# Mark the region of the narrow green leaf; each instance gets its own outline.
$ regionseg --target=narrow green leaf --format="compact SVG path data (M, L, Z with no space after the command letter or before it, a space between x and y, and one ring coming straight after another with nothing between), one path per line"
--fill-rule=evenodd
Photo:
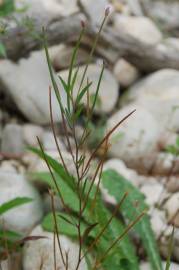
M176 146L179 147L179 135L176 139Z
M66 93L67 97L67 106L69 113L71 109L71 103L72 99L70 91L70 85L69 87L67 83L66 85L66 83L60 75L59 78L64 89Z
M131 221L132 221L144 211L148 207L144 202L144 195L137 190L132 184L123 177L113 170L108 170L103 173L102 178L102 182L103 186L107 189L110 195L114 196L118 203L120 201L125 192L128 192L128 195L121 207L121 210L124 217ZM145 215L134 227L134 229L139 235L142 241L151 263L152 270L162 270L162 265L160 256L158 251L157 244L155 240L154 233L153 233L148 215ZM136 201L139 204L136 208Z
M174 246L174 229L175 229L173 225L173 228L171 236L169 240L168 253L167 261L165 270L170 270L171 260L173 250Z
M50 75L51 81L52 81L53 89L54 89L57 100L60 106L61 111L65 110L64 109L63 105L61 101L61 97L59 91L55 78L54 73L51 62L48 50L47 41L45 35L45 30L43 30L43 36L44 46L46 57L47 62Z
M73 226L74 226L76 225L72 223L72 220L71 222L69 218L66 218L68 217L61 214L58 214L60 218L61 218L65 221Z
M33 199L25 197L20 197L13 199L5 203L0 206L0 215L1 215L10 210L13 208L23 205L32 201Z
M73 69L75 64L77 55L81 42L81 40L84 34L84 28L82 29L77 42L73 51L70 64L69 71L68 79L68 83L69 87L71 85L71 81ZM70 89L73 90L73 88Z
M99 99L100 101L99 96L99 91L103 75L104 71L104 66L103 64L101 71L97 86L96 91L95 93L93 102L91 111L93 112L96 105L96 103Z
M68 86L61 76L60 75L58 76L61 82L63 87L67 94L69 93L69 87Z
M5 58L6 56L7 58L6 49L3 44L3 43L0 42L0 58L1 56Z
M73 116L70 112L69 109L70 111L70 106L67 110L65 107L65 113L66 119L68 123L68 125L72 130L73 126L73 121L72 123Z
M78 107L76 111L73 116L74 122L79 119L80 116L84 108L84 105L82 104L78 104Z
M87 227L84 232L82 238L82 243L85 243L92 230L99 224L97 223L93 223L95 224L92 224L88 226Z
M78 105L82 99L85 94L88 90L92 84L92 82L89 82L80 92L77 97L76 102L77 107Z
M74 73L74 77L73 75L72 81L70 87L70 91L72 95L73 93L73 92L75 85L77 77L79 71L79 67L78 66L75 72Z
M75 182L75 181L74 177L67 173L63 167L62 164L57 161L45 153L41 153L43 152L39 149L32 147L28 147L28 149L37 155L42 159L44 160L44 155L49 165L62 179L68 183L68 184L74 191L76 187Z

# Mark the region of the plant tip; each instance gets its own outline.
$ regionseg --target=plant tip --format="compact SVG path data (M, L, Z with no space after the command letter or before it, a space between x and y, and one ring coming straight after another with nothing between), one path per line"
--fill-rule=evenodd
M106 17L110 14L112 9L111 5L107 5L107 7L105 9L105 15Z

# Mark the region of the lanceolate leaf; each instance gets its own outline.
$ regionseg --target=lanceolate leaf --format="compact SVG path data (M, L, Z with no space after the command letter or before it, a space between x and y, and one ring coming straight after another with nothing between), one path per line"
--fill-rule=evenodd
M144 202L144 198L143 194L138 191L134 186L123 177L113 170L108 170L103 173L102 177L102 181L103 185L108 191L110 195L114 196L118 203L120 201L125 192L128 192L128 195L121 207L121 210L124 217L131 221L135 219L143 211L148 207ZM140 236L151 263L152 270L161 270L162 268L161 260L158 251L157 246L148 215L145 215L134 227L134 229Z
M13 199L5 203L0 206L0 215L1 215L10 210L13 208L20 206L27 203L31 202L32 200L31 198L23 197L20 197Z
M85 243L87 238L88 238L88 237L93 229L99 224L97 223L93 223L95 224L92 224L88 226L87 227L84 232L82 238L82 243Z
M73 189L71 190L75 190L75 181L73 177L69 174L68 174L60 163L48 155L44 152L43 152L39 149L31 147L29 147L30 150L36 154L41 158L47 161L49 165L53 170L54 171Z
M75 222L77 225L79 221L78 218L75 217L74 216L72 220L71 218L68 214L55 212L56 216L58 231L59 234L63 234L71 237L74 238L78 239L79 233L78 235L78 230L76 226L72 224L72 222ZM54 231L54 217L52 213L49 213L44 219L42 225L45 230L52 232ZM81 234L83 235L89 226L82 221L81 222ZM92 229L91 229L88 235L89 236L93 237L95 236ZM67 220L71 220L71 225L68 221L67 223Z
M125 270L125 268L123 267L119 268L120 264L121 259L126 259L130 264L131 265L131 269L135 270L139 270L137 259L134 248L129 239L128 235L125 235L113 248L102 262L103 268L107 270L112 269L116 269ZM121 235L122 235L125 229L123 225L120 220L118 220L114 217L109 225L108 225L99 241L99 243L97 243L97 249L98 255L99 257L103 255L104 253L117 238ZM111 217L111 213L107 210L102 201L100 197L99 196L95 207L95 213L92 214L98 219L98 220L99 225L95 228L98 234L101 230L106 224L110 218ZM113 257L113 260L109 259Z
M65 182L63 178L61 178L55 171L54 175L58 186L60 190L66 205L74 211L79 211L79 200L76 193L69 187L67 182ZM31 177L36 180L37 179L48 184L51 188L55 190L58 195L58 190L57 190L50 173L48 172L44 172L42 173L33 173Z
M4 45L2 45L4 44L0 42L0 57L3 56L1 57L6 57L7 56L6 53L6 49Z
M81 91L77 97L76 102L77 106L79 104L85 94L88 90L92 84L92 82L89 82Z

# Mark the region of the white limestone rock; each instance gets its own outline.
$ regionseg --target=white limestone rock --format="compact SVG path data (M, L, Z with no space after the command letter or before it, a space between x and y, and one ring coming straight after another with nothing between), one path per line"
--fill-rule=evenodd
M138 40L150 45L154 45L160 42L162 38L162 34L153 22L152 20L146 17L141 17L143 16L138 17L122 15L120 14L116 14L114 18L114 26L116 30L122 31L127 34L130 35Z
M26 235L41 219L43 214L41 201L40 197L38 193L32 185L27 181L23 175L13 173L9 172L5 172L0 170L0 204L2 204L18 197L28 197L33 199L33 201L24 205L14 208L4 214L0 218L0 223L8 230L12 230L20 233Z
M46 124L50 123L49 100L49 88L52 84L50 78L49 72L46 61L45 53L41 51L32 53L28 59L21 59L18 64L13 63L9 60L2 60L0 67L0 80L3 86L2 88L6 95L10 95L12 99L18 108L27 119L34 123L41 124ZM59 106L55 96L54 91L52 91L52 100L53 114L54 122L60 122L61 118ZM62 102L65 106L66 103L65 92L61 89L60 93L61 93ZM57 83L60 81L57 79Z
M152 114L143 108L143 107L132 104L120 110L110 117L107 123L107 131L111 130L114 126L131 112L135 109L137 110L117 128L113 133L110 140L111 146L109 149L109 155L114 158L118 158L124 161L128 166L139 170L143 168L148 169L152 166L153 161L157 152L157 143L160 136L161 131L159 126Z
M34 241L31 241L25 244L23 251L23 269L26 270L38 269L45 270L54 270L54 249L53 247L54 241L53 239L55 234L44 231L41 227L42 226L38 226L32 231L31 235L36 236L41 236L46 238ZM77 265L79 249L79 246L69 238L63 235L60 235L60 241L62 249L63 256L65 257L65 252L68 252L68 270L75 270ZM56 241L56 253L57 269L65 270L66 269L63 264L62 259L58 247L57 238ZM81 270L88 270L85 260L82 260L78 269Z

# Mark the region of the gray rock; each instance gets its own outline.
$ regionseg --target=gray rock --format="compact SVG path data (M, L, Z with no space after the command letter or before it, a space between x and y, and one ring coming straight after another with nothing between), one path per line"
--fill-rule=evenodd
M105 11L106 8L109 3L108 0L99 0L96 2L95 2L92 0L80 0L80 3L83 8L85 12L88 16L93 24L98 25L101 23L104 17Z
M163 100L171 98L176 98L178 93L178 87L177 89L179 78L178 80L179 71L171 69L165 69L154 72L153 74L152 74L148 76L130 88L127 96L127 100L130 101L134 101L140 99L144 99L148 98L152 99L156 98L157 100L159 99L163 99Z
M15 124L7 124L4 129L2 133L2 140L1 149L4 153L12 155L19 155L24 153L26 148L26 146L30 145L32 146L36 146L38 145L37 136L40 140L42 138L43 132L44 132L42 127L36 125L30 124L21 125Z
M44 172L48 171L48 168L45 161L34 155L33 154L30 158L29 163L29 169L28 167L29 172ZM67 167L71 174L76 175L76 170L70 153L66 151L61 151L62 155ZM55 150L47 151L45 152L49 155L56 160L61 163L61 160L58 152L56 148Z
M155 161L157 150L157 143L161 132L160 128L158 124L150 112L139 106L133 104L124 108L120 110L110 117L107 123L107 131L111 130L113 127L127 115L135 109L137 111L132 115L119 126L113 133L110 140L111 146L109 149L109 156L121 159L126 162L127 166L134 168L141 171L150 169L154 159Z
M133 15L138 16L142 16L143 14L142 8L141 6L141 2L140 4L139 0L128 0L127 2Z
M15 231L23 234L27 234L42 218L42 208L41 201L39 195L32 185L27 181L23 175L0 171L0 204L2 204L17 197L28 197L33 199L33 201L29 203L15 208L0 216L0 222L6 229Z
M179 50L179 38L175 38L171 37L173 38L168 38L163 41L163 43L170 47L171 48L176 49L174 50Z
M179 214L178 216L179 210L179 192L178 192L174 194L173 194L166 202L163 208L166 210L167 214L167 218L168 222L172 222L173 220L173 222L175 225L175 226L179 227Z
M35 146L39 145L38 144L37 137L41 140L42 137L44 132L43 128L37 125L29 124L25 124L23 127L23 138L26 145Z
M17 173L17 169L15 165L14 167L14 160L5 160L1 162L0 169L1 173L2 171L4 172L15 173L15 174Z
M26 168L23 163L22 165L21 159L6 159L8 160L3 160L0 167L2 171L7 172L18 174L24 174L22 175L26 174Z
M168 192L175 193L175 192L179 192L179 184L178 177L176 176L171 176L168 182L167 183L166 187L167 187Z
M52 63L56 71L57 70L65 69L69 68L71 60L71 58L74 48L71 46L63 45L65 44L59 44L61 45L54 46L49 49L49 52ZM85 64L87 60L89 55L87 51L85 49L81 48L79 48L77 55L76 61L75 65Z
M134 170L127 168L125 164L122 160L118 159L109 159L108 161L104 163L103 170L112 169L116 171L121 175L131 182L133 185L138 186L140 185L142 179L141 178Z
M160 202L161 196L164 191L164 189L163 185L155 180L153 181L145 181L147 182L143 184L140 190L144 195L145 195L147 204L151 207L156 205Z
M25 6L27 6L28 7L26 13L29 17L38 17L40 14L41 18L43 15L44 20L48 18L50 19L50 18L55 16L59 16L63 17L64 16L68 16L78 11L77 0L37 0L39 1L33 0L24 0L20 1L16 0L16 4L17 8L22 8Z
M1 261L1 269L4 270L8 270L9 268L9 266L8 259Z
M159 175L164 175L162 176L170 175L172 169L172 176L179 173L179 166L178 168L179 162L179 157L176 157L172 154L164 152L159 152L155 161L155 163L152 170L152 173ZM170 182L169 180L168 183Z
M17 124L7 124L4 129L2 134L2 138L1 151L4 153L14 155L12 154L17 155L22 154L24 151L25 146L23 138L23 131L22 126L21 126Z
M166 259L168 258L168 244L171 238L172 233L173 229L173 227L174 226L170 225L164 230L163 235L160 242L160 251L163 257ZM173 241L174 239L173 247L174 245L173 253L172 255L174 260L179 263L179 228L175 227L174 237Z
M179 115L179 111L178 107L179 101L179 93L178 89L179 81L179 71L170 69L165 69L153 73L130 88L125 97L123 101L125 104L130 102L134 102L143 106L152 113L161 126L165 127L168 130L175 132L179 130L179 121L178 123Z
M4 260L1 260L0 265L0 269L3 270L8 270L10 269L17 270L21 269L21 257L20 253L14 253L10 255L8 255L8 259Z
M118 159L109 159L108 161L104 163L103 170L104 171L109 169L113 169L114 170L125 178L133 184L134 186L139 187L139 186L143 180L143 177L139 176L134 170L127 168L125 164L122 160ZM116 200L113 196L109 194L108 190L104 188L102 184L101 185L101 189L104 201L108 203L115 204L117 204Z
M44 209L45 213L47 214L51 212L52 212L52 204L51 197L49 193L45 193L43 197L43 201ZM62 211L63 209L63 205L58 195L57 197L55 194L54 199L54 207L56 211Z
M112 74L109 70L105 69L103 75L103 76L100 87L98 98L96 104L96 106L95 111L99 113L108 113L113 110L116 103L118 99L118 89L119 87L117 82ZM87 74L87 78L91 81L92 81L92 84L89 90L89 96L90 94L92 101L93 99L92 98L96 92L96 89L98 82L101 70L101 66L93 64L90 64L88 68ZM74 90L75 95L77 95L81 80L84 69L85 66L80 66L76 81L76 86ZM62 78L66 80L68 76L68 72L67 70L59 73L62 77ZM87 95L85 95L84 99L83 97L83 101L86 105L87 103ZM87 79L85 79L85 81L83 85L83 87L87 85L86 84Z
M126 87L126 88L130 86L137 80L139 76L139 72L136 67L131 64L124 59L119 59L115 65L114 67L114 71L113 71L116 78L120 84L121 86Z
M48 131L46 131L43 135L42 140L43 146L45 150L49 151L53 151L57 150L57 148L54 137L52 132ZM57 138L57 139L60 150L63 151L65 150L65 146L62 140L58 135Z
M176 1L172 1L154 0L141 0L141 2L144 7L145 11L149 17L150 17L159 23L160 27L164 30L169 30L169 31L177 29L179 25L179 4L177 0Z
M52 233L46 232L39 226L32 231L31 235L36 236L42 236L46 238L35 241L32 241L25 244L23 252L23 269L26 270L38 269L45 270L54 270L54 247L53 249L54 243L54 234ZM62 251L64 258L67 251L68 255L68 270L75 270L77 265L79 249L78 245L67 237L63 235L59 235ZM62 260L59 250L58 246L57 237L56 239L56 255L57 269L65 269ZM78 269L81 270L87 270L87 266L85 260L82 260Z
M170 145L175 145L178 137L178 134L174 132L169 131L165 131L162 135L161 133L161 137L159 141L159 145L160 149L165 151L167 146Z
M1 61L0 70L0 80L3 85L3 89L6 95L8 94L10 95L20 111L22 112L27 119L34 123L42 124L46 124L50 122L49 103L49 86L52 85L50 79L49 73L46 61L44 52L34 52L28 59L23 59L17 64L13 63L8 60ZM61 117L59 111L59 106L54 93L52 90L52 94L53 116L55 122L60 121ZM65 94L61 89L62 101L65 105Z
M150 264L145 262L146 263L141 263L140 268L140 270L151 270L151 268ZM179 265L175 263L171 262L170 269L171 270L178 270ZM167 266L166 265L166 262L163 262L163 267Z
M161 33L154 23L149 18L145 17L138 17L128 16L116 14L114 18L114 28L118 31L122 31L127 34L145 43L152 45L156 44L160 42L162 38L162 34Z
M161 233L165 230L166 226L166 224L167 220L166 222L165 212L163 211L161 211L156 208L154 208L151 214L151 219L150 219L153 231L154 231L156 238L160 237Z

